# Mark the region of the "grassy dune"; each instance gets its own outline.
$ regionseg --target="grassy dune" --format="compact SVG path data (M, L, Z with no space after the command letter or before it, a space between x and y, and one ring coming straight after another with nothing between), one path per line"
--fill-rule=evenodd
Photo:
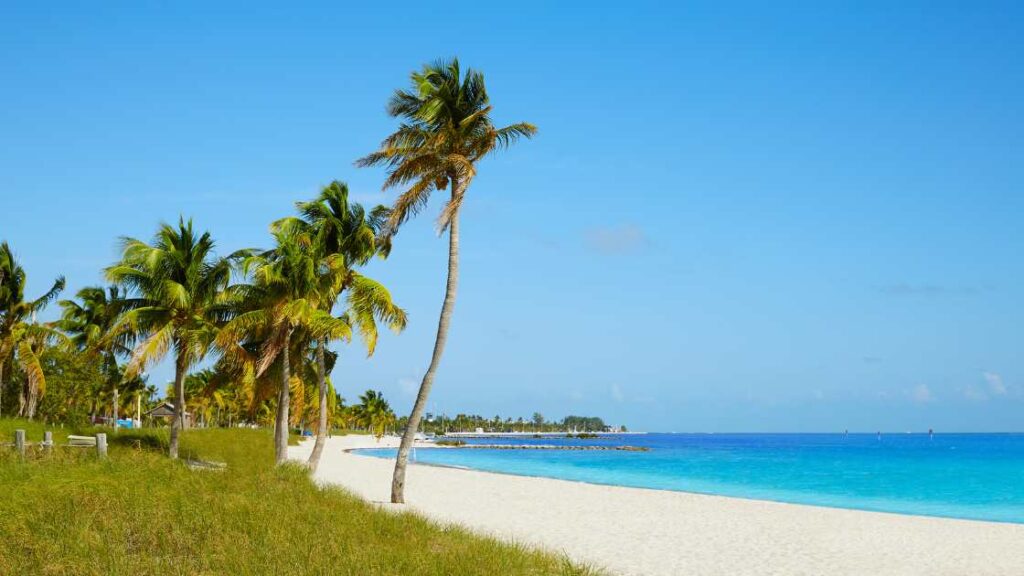
M191 430L184 436L183 455L228 463L225 471L194 471L159 454L167 435L159 430L111 434L110 458L100 463L91 449L58 449L49 455L32 451L23 463L9 447L0 450L0 574L71 574L82 575L205 574L337 574L346 575L593 574L560 558L470 534L463 530L443 527L414 515L382 512L343 491L316 487L299 467L274 468L272 438L266 430ZM8 420L0 422L0 441L9 442L15 428L26 428L31 442L42 439L42 426ZM66 438L67 430L54 429L56 438Z

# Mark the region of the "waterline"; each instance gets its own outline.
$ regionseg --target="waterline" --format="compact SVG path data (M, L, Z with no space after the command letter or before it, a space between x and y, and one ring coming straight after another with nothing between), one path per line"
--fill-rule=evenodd
M1024 523L1024 434L938 434L888 435L879 440L872 434L651 434L638 436L591 439L534 439L535 443L575 445L634 445L649 448L650 452L421 448L418 456L421 463L463 467L494 472L565 479L600 484L671 490L864 510L1006 522ZM380 457L394 457L394 450L376 449L361 452ZM509 441L521 445L532 440L517 438ZM478 443L496 443L492 437Z

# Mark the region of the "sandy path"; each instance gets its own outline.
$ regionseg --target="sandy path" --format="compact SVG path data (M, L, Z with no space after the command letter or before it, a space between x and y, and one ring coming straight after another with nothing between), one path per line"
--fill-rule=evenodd
M412 464L407 476L406 508L443 522L454 522L485 533L566 553L569 557L625 575L837 575L1024 576L1024 525L931 518L837 509L654 490L602 486L551 479L523 477ZM344 486L372 502L388 502L393 461L346 453L348 448L395 445L396 439L385 439L380 445L361 435L329 438L316 479ZM291 457L304 458L312 448L312 441L291 449Z

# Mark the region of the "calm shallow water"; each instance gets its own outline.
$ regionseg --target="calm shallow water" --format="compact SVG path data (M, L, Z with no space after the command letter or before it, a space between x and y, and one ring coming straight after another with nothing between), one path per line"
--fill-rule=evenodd
M651 447L651 452L457 449L416 449L417 462L523 475L540 476L615 485L673 490L887 512L1024 523L1024 434L936 434L931 440L927 434L888 434L879 439L873 434L645 434L582 440L560 438L472 439L467 442L489 444L629 445ZM394 449L376 449L359 451L374 456L394 458Z

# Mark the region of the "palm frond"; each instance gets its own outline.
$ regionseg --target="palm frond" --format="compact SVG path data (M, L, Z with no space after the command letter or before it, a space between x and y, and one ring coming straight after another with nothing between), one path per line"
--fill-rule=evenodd
M18 345L18 362L26 376L28 384L40 397L45 391L45 375L40 360L29 339L23 339Z
M174 343L174 327L172 323L167 323L160 329L154 332L140 343L134 351L125 371L125 376L129 378L135 377L151 364L160 361L170 349Z
M537 133L537 129L535 125L525 122L519 122L496 130L496 140L499 147L507 149L513 144L521 138L531 138Z

